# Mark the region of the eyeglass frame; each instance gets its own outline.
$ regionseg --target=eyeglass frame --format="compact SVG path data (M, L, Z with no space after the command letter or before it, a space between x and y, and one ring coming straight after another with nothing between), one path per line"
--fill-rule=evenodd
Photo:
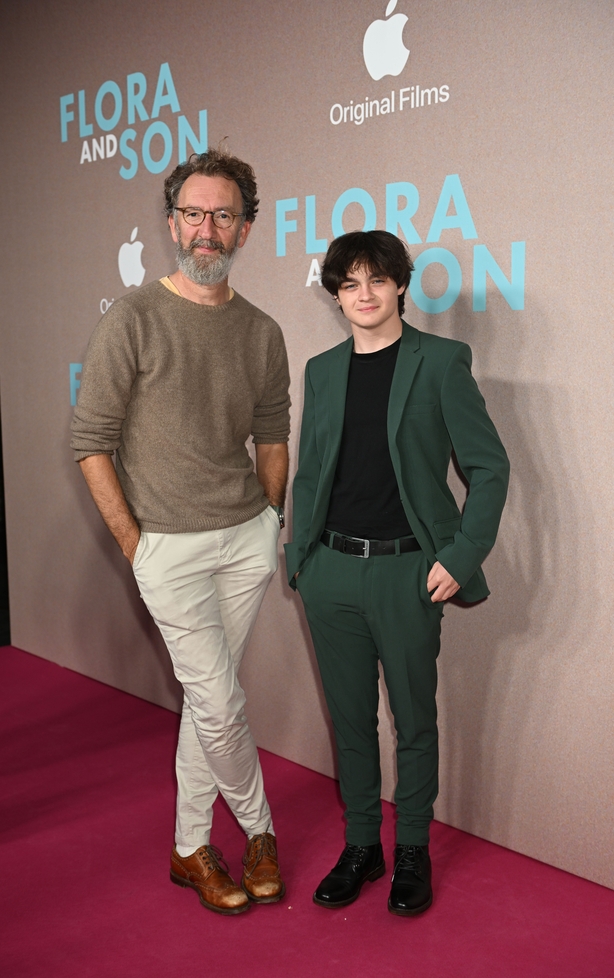
M206 210L197 206L193 207L174 207L173 210L181 212L184 220L187 225L191 227L201 227L205 220L208 213L211 215L214 226L222 230L228 230L233 226L236 218L245 218L245 212L233 212L227 208L218 208L215 210ZM203 214L203 219L197 224L193 224L187 221L185 217L185 211L200 210ZM232 216L231 224L225 227L217 224L214 215L220 211L223 211Z

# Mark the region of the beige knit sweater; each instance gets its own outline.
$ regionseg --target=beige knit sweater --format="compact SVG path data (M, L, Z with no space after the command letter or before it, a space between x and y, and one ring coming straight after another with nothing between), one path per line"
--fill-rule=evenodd
M199 305L176 295L156 281L116 301L100 321L90 340L72 426L76 462L90 455L115 452L118 477L130 509L143 531L172 533L219 529L244 522L264 511L268 502L254 472L245 443L251 434L255 443L285 443L289 434L289 373L283 336L277 323L236 293L228 302L217 306Z

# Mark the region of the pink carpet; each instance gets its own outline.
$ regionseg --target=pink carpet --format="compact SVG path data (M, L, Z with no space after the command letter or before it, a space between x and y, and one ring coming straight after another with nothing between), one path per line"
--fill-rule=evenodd
M173 758L178 719L174 714L13 648L0 649L2 809L0 835L3 876L1 900L0 973L3 978L168 978L193 975L244 978L515 978L614 978L614 892L436 823L431 846L434 861L435 901L431 910L417 919L396 918L387 913L388 876L365 887L358 902L342 911L326 911L311 904L312 890L336 860L342 845L341 805L334 781L263 751L262 760L278 836L288 895L279 905L253 907L239 917L220 917L201 907L195 893L172 885L168 877L174 803ZM234 873L239 876L243 837L224 805L218 802L213 841L222 849ZM386 805L385 848L389 859L392 846L392 811Z

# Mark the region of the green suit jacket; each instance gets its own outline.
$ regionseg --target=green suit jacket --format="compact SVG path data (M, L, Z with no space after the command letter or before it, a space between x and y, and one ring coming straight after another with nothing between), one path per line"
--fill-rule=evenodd
M471 350L466 344L424 333L403 322L403 333L390 393L387 424L389 448L407 521L431 564L438 560L461 586L458 597L470 603L483 599L489 592L481 565L494 544L508 487L509 461L471 372ZM293 541L285 545L289 583L295 588L294 576L315 548L324 529L342 436L348 375L353 345L352 338L308 361L305 376L305 392L298 467L293 487ZM447 482L447 476L452 449L470 488L462 515Z

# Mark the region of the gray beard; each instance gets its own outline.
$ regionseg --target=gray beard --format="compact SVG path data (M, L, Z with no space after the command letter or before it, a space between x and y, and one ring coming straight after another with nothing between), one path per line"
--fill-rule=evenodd
M197 239L184 249L178 239L176 246L176 259L178 267L185 276L197 285L210 286L216 285L225 280L228 276L236 255L237 250L236 246L228 252L220 242L207 241L218 250L219 254L213 255L197 255L191 250L201 243Z

